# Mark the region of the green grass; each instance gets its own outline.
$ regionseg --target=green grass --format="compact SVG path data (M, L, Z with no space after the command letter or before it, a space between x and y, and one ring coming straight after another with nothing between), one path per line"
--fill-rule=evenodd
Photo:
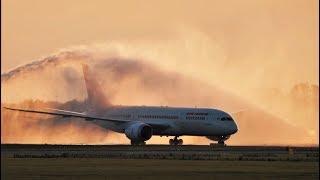
M282 162L278 161L213 161L191 160L158 160L150 159L146 160L142 159L114 159L92 158L12 158L2 158L1 175L2 179L23 179L27 180L48 179L71 179L75 180L88 179L150 179L154 180L177 179L181 179L185 180L194 179L200 180L205 179L292 179L319 179L319 162L294 162L286 161Z

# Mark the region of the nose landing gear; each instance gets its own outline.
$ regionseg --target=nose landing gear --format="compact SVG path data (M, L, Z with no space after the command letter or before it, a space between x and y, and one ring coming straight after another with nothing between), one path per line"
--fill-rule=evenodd
M146 142L144 141L135 141L131 140L131 145L135 146L146 145Z
M210 146L218 146L216 145L221 146L226 146L225 141L230 138L230 135L226 136L207 136L207 138L214 141L218 141L218 144L214 143L210 143Z
M170 145L182 145L183 144L183 140L182 139L178 139L178 136L175 136L174 139L170 139L169 142Z

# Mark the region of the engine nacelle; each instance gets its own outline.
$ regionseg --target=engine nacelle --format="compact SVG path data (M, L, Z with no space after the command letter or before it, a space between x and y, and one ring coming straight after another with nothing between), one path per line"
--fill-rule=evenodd
M143 123L135 123L125 129L125 134L130 140L135 141L145 141L150 139L153 133L152 127L150 125Z

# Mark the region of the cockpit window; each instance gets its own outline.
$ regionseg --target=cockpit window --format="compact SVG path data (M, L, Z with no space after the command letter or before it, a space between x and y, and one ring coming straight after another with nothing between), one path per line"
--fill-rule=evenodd
M230 117L228 117L226 118L230 121L234 120Z
M221 121L232 121L234 120L230 117L223 117L222 116Z

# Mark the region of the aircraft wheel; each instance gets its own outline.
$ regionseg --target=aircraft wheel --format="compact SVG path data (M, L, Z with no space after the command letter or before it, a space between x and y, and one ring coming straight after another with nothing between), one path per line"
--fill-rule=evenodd
M169 145L174 145L174 140L172 139L169 140Z
M176 135L174 139L170 139L169 142L170 145L182 145L183 144L183 140L182 139L178 139L178 135L177 137Z
M142 145L146 145L146 142L142 141L141 142L137 141L131 141L131 145L136 146Z
M181 139L175 139L177 140L173 139L170 139L169 142L170 145L182 145L183 144L183 140Z

